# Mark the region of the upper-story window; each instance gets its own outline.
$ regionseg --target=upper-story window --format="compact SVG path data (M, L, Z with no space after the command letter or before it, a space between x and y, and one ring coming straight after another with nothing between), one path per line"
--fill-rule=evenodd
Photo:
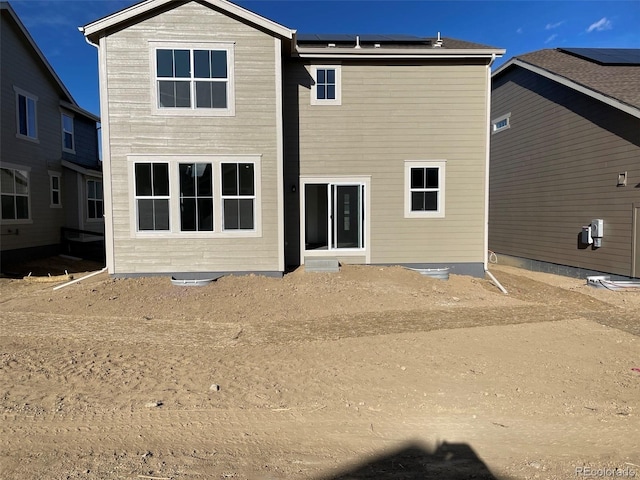
M14 90L16 93L16 102L17 136L20 137L32 140L38 140L37 123L37 105L38 97L14 86Z
M233 44L203 44L196 46L182 47L158 45L154 47L154 70L155 113L162 114L216 115L225 116L234 116L233 57Z
M311 105L341 105L341 66L335 65L333 66L312 66L311 73L314 81L311 90Z
M74 120L72 115L65 113L61 113L62 137L62 145L63 151L75 153L74 128Z
M510 119L511 113L507 114L497 118L492 121L492 135L499 132L510 128Z

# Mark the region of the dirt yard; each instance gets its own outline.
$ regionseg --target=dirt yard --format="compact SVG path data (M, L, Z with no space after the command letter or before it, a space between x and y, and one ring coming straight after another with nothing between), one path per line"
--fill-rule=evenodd
M204 287L174 287L168 278L111 279L104 273L55 291L55 283L0 278L0 478L5 479L394 479L551 479L640 477L640 291L616 292L589 287L583 281L493 265L491 271L510 293L504 296L490 281L452 275L449 281L430 279L400 267L343 267L339 274L313 274L298 270L280 279L257 277L225 277ZM32 276L98 269L96 265L61 259L45 267L29 266Z

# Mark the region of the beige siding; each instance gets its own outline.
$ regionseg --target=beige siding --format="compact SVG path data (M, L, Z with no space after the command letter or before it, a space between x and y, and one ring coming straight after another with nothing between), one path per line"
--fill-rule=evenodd
M113 244L116 274L213 271L278 271L277 136L275 39L267 34L195 2L177 7L110 35L106 41L109 138L113 203ZM131 154L144 155L219 155L228 154L261 155L262 182L262 202L257 207L262 209L262 238L180 238L160 235L156 238L137 238L131 227L131 216L136 214L130 208L132 195L126 157ZM199 42L218 41L235 42L235 95L236 113L234 117L157 116L152 114L150 48L149 41L169 41L173 40Z
M297 116L297 125L288 121L287 144L298 143L297 151L290 146L286 160L289 167L299 153L299 176L371 175L370 262L375 263L438 263L443 262L482 263L484 259L487 71L484 65L439 64L383 63L343 62L342 67L342 106L310 106L310 65L290 64L291 79L286 92L295 91L295 97L287 100L287 116ZM446 160L445 218L404 218L404 160Z
M492 118L511 112L510 128L491 136L490 212L489 248L495 252L557 264L624 275L631 275L632 227L633 203L639 201L640 120L563 86L519 68L494 83ZM578 237L582 226L597 218L604 219L605 235L600 249L585 248L579 244ZM630 177L626 187L617 187L618 174L626 171Z
M23 41L18 30L11 21L7 21L8 12L3 10L0 36L1 82L0 86L1 120L1 162L3 167L8 164L22 166L30 168L30 222L6 220L1 221L0 233L2 234L1 247L3 251L59 244L60 228L64 222L64 211L59 208L50 208L49 170L61 172L60 161L62 149L59 102L61 93L26 41ZM15 86L37 97L37 127L38 143L16 137L17 129L16 98Z

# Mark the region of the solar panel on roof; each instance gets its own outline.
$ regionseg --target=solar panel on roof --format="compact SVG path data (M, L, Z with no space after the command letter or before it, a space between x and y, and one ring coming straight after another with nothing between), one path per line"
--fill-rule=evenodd
M561 48L560 51L603 65L640 65L640 49L597 48Z

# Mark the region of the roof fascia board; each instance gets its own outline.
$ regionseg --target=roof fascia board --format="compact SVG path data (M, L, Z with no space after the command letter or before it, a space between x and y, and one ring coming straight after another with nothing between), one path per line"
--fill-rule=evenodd
M51 76L71 102L72 103L77 105L71 94L56 73L23 24L11 6L8 2L2 2L1 6L3 10L7 10L10 16L16 24L45 67L49 72Z
M60 106L67 109L84 116L97 123L101 122L100 118L89 111L85 110L78 106L62 100L60 102Z
M618 109L638 118L640 118L640 109L634 107L582 85L567 78L544 69L520 60L516 58L511 60L503 65L492 74L492 79L512 66L518 66L568 87Z
M378 58L427 58L431 59L444 58L448 59L453 58L490 58L502 56L506 50L492 49L481 50L467 49L430 49L426 50L414 49L392 49L386 48L364 49L357 49L352 47L347 49L342 49L333 47L329 48L302 48L298 47L296 50L297 56L301 58L342 58L349 57Z
M101 171L85 168L74 163L70 162L66 160L62 160L60 165L83 175L96 177L101 179L103 175Z
M147 1L137 4L91 23L80 28L86 37L91 37L100 32L155 9L174 2L176 0L147 0ZM292 39L295 31L248 10L224 0L201 0L201 1L245 20L261 27L275 34L285 38Z

